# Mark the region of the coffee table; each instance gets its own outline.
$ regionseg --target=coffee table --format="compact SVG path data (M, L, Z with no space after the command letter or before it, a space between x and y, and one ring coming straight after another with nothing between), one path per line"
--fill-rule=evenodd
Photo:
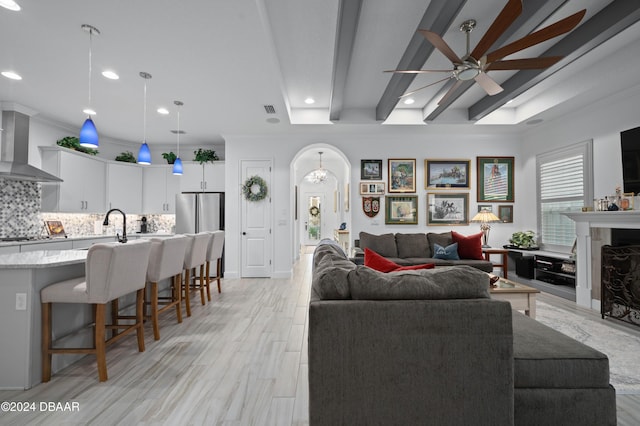
M510 301L512 309L524 311L525 315L535 318L536 314L536 294L540 292L539 290L507 279L501 278L496 284L496 286L490 288L490 294L493 299Z

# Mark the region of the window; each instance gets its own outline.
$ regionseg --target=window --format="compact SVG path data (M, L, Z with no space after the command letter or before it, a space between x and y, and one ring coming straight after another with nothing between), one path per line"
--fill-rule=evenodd
M576 237L575 222L561 213L580 211L582 207L591 205L593 197L592 170L592 140L542 154L537 155L538 213L538 232L542 248L553 251L570 252Z

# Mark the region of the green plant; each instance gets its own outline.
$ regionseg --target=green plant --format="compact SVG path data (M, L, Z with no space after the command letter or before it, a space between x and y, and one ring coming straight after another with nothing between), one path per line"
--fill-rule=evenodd
M91 155L98 155L98 150L81 146L79 142L79 138L74 136L68 136L60 139L56 142L58 146L60 146L71 149Z
M162 152L162 157L166 160L168 164L174 164L175 161L177 157L173 152L165 153L167 152L163 153Z
M136 158L133 153L129 151L125 151L115 157L115 161L127 162L131 163L135 163L137 162Z
M537 246L535 239L535 233L532 231L521 231L513 233L510 239L510 243L519 248L532 248Z
M215 151L206 149L199 148L197 151L194 151L195 156L194 161L198 161L201 165L202 164L206 162L212 162L218 160L219 160L219 158Z

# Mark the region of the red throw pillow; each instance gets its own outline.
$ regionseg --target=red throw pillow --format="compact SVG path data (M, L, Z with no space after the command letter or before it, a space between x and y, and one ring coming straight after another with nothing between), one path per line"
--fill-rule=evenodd
M485 260L482 251L482 232L469 236L465 236L454 231L451 232L453 241L458 243L458 254L461 259L466 259Z
M367 248L364 248L364 265L371 268L384 273L395 271L411 270L426 269L430 269L434 268L435 264L426 264L406 266L401 266L390 260Z

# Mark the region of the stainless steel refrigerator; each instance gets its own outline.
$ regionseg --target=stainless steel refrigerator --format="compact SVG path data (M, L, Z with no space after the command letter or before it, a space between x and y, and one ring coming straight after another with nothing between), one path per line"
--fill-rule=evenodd
M199 192L197 193L186 193L176 194L176 223L175 230L176 234L195 233L207 231L224 230L224 193L217 193Z

